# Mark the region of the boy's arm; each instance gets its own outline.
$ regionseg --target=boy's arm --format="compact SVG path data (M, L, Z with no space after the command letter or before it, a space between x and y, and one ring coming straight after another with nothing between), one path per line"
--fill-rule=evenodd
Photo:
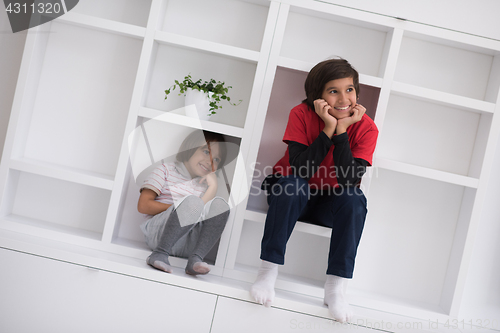
M288 141L289 155L289 163L294 170L294 174L305 179L310 179L316 172L321 163L324 159L333 143L323 131L320 134L312 144L308 146L294 141Z
M168 209L172 205L162 203L155 200L157 193L150 189L143 188L140 195L137 208L140 213L151 215L156 215Z
M333 151L333 157L336 170L337 181L340 185L349 186L353 186L359 182L366 171L366 167L369 163L365 160L360 158L353 158L348 139L347 132L335 137L331 141L322 131L317 139L309 147L300 143L292 141L288 142L289 150L289 160L290 164L294 169L295 174L307 180L312 177L325 157L332 144L336 144Z
M332 140L335 146L333 150L333 156L334 164L336 167L336 171L337 181L339 185L348 186L353 186L360 182L362 177L366 171L366 168L369 162L360 158L354 158L348 140L348 135L345 131L344 133L333 137Z

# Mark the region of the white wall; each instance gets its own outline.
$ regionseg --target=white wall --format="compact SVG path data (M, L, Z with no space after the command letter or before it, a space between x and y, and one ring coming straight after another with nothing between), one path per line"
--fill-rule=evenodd
M26 32L20 32L13 35L7 15L2 6L0 6L0 49L2 50L0 53L0 136L0 157L3 151L4 142L13 99L23 50L26 37Z
M497 19L500 12L500 1L496 0L417 0L319 0L321 1L341 5L347 7L390 16L449 29L485 37L496 39L500 39L500 20Z

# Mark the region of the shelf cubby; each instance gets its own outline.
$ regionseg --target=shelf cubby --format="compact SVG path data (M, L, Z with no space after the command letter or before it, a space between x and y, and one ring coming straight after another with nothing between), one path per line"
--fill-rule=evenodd
M242 1L216 0L208 2L201 0L166 0L166 11L159 30L184 37L205 41L260 52L269 8L269 1Z
M377 157L463 176L478 178L484 152L484 143L476 139L489 132L490 113L478 113L444 105L429 102L424 100L391 94L382 131L377 146ZM477 164L477 168L472 167Z
M496 103L500 82L499 74L500 62L500 52L491 49L450 40L445 40L437 37L411 32L405 32L402 42L394 79L399 82L481 101Z
M24 171L10 170L6 191L9 199L2 202L2 217L6 220L18 224L18 228L23 227L28 227L33 229L32 233L39 234L50 232L96 240L101 239L111 191L43 176Z
M145 107L165 112L172 111L184 107L184 96L178 96L178 88L172 91L166 101L164 91L173 85L175 80L182 80L186 75L191 74L193 80L213 78L217 81L222 81L233 87L228 94L232 102L238 103L240 99L243 101L234 107L225 101L221 102L221 108L217 110L217 114L211 116L211 121L222 124L243 128L245 123L246 116L252 91L252 87L257 64L246 60L240 60L211 53L200 52L187 48L160 43L155 43L153 54L153 60L150 67L147 87L143 97Z
M114 177L125 124L125 116L128 110L142 43L137 39L95 31L54 21L41 27L40 32L28 38L27 46L29 50L25 56L34 58L33 65L24 67L29 80L24 92L24 100L21 108L19 124L16 133L17 140L12 153L12 158L23 158L104 175L104 177Z
M251 185L250 194L248 200L248 209L259 211L267 211L267 204L264 193L260 189L260 185L266 176L272 173L272 168L277 161L284 155L287 147L282 140L288 120L288 116L292 108L299 104L306 97L303 85L308 73L301 71L293 70L286 68L278 67L275 78L260 144L260 148L254 168L254 174ZM367 115L373 119L375 115L381 88L360 84L360 94L359 103L363 105L367 108Z
M297 65L307 70L300 62L315 64L323 60L336 57L341 57L348 60L362 74L380 78L385 67L386 47L386 41L389 29L384 26L341 17L329 12L314 11L296 6L291 6L288 14L286 26L281 48L280 56L284 58L283 63L293 63L298 60ZM344 31L344 33L334 33L337 31ZM368 53L371 57L365 57Z
M78 3L71 12L92 16L108 20L134 25L141 27L146 27L148 21L151 4L151 0L109 0L105 1L95 0L86 0L84 1L79 1Z
M460 211L465 199L466 188L457 185L383 169L379 169L372 177L368 207L369 211L361 244L358 251L355 276L351 283L352 288L359 291L382 295L407 303L418 305L427 304L429 309L439 306L444 314L450 309L446 305L452 297L448 284L452 283L447 275L451 258L460 257L464 244L457 231L471 212Z
M146 218L137 211L137 203L140 195L139 190L145 179L156 166L163 161L168 162L175 161L175 157L184 138L192 132L199 130L191 127L155 119L139 118L136 129L129 135L129 145L130 158L126 181L120 202L120 207L114 229L112 243L128 246L142 250L148 250L144 238L139 226ZM222 170L218 171L218 178L219 182L217 196L223 197L231 205L230 193L233 185L236 162L236 158L239 153L240 138L225 135L227 154L227 163Z

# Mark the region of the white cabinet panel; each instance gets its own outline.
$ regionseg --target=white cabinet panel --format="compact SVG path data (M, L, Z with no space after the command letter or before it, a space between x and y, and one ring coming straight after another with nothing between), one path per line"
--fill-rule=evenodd
M253 333L257 332L266 333L278 333L304 331L323 331L350 332L354 330L357 332L372 332L372 330L359 326L343 324L327 319L284 310L276 308L267 308L261 305L219 297L212 327L211 333Z
M172 286L53 260L7 250L0 250L0 261L2 265L2 274L0 274L0 331L4 333L33 332L74 332L191 332L196 333L209 332L211 322L215 306L216 296Z

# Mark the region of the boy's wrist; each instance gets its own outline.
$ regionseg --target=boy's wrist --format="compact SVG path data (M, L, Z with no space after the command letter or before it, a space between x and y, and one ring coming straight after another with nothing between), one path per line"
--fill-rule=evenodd
M346 128L344 126L338 125L337 126L335 132L336 135L338 135L342 134L346 132Z
M331 140L332 137L335 133L335 127L325 126L325 129L324 127L323 131Z

